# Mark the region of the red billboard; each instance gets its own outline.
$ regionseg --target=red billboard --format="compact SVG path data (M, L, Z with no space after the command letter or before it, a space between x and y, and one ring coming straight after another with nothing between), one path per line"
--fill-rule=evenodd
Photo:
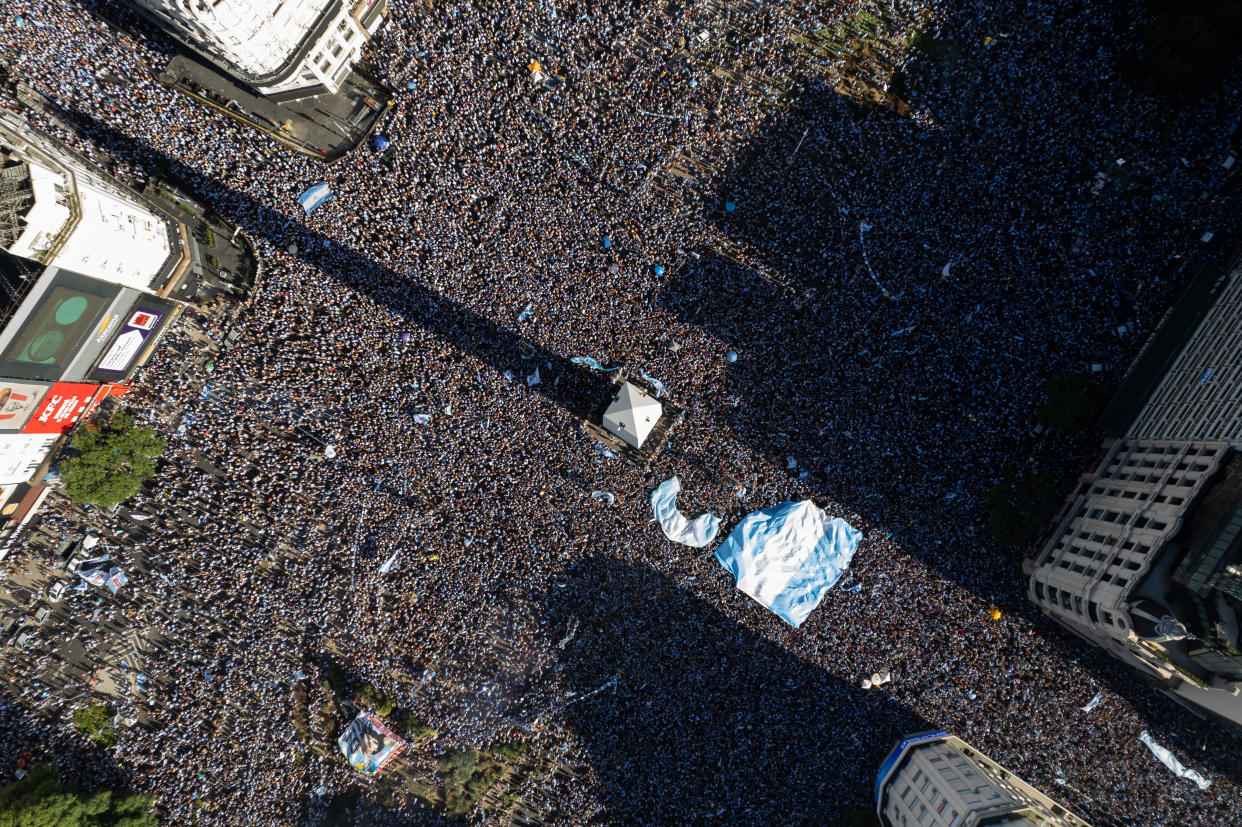
M87 409L99 388L99 385L90 384L57 382L47 392L21 433L28 434L65 434L79 419Z

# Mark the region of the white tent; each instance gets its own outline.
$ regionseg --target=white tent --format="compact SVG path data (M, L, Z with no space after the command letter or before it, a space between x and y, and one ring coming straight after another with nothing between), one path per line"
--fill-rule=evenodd
M604 414L603 421L604 428L634 448L640 448L662 416L664 408L657 400L633 384L625 382Z

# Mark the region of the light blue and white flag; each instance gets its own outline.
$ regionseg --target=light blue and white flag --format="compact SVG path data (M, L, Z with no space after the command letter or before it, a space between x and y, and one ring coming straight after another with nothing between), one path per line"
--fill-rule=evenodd
M128 583L128 579L124 572L118 567L113 566L110 570L106 582L107 588L115 595L121 587Z
M660 484L651 494L651 501L655 518L659 523L666 537L675 542L698 548L708 545L715 539L719 526L719 518L707 512L690 521L677 509L676 498L681 489L679 479L675 476Z
M1202 790L1208 789L1212 783L1196 771L1187 769L1171 752L1154 741L1145 729L1139 736L1139 740L1146 745L1157 758L1175 774L1193 782Z
M819 603L824 593L836 583L851 561L862 534L841 518L831 518L810 500L783 503L753 512L745 516L715 553L718 560L735 578L737 587L796 628L800 626Z
M650 383L655 390L658 397L672 396L666 386L659 380L649 375L644 371L640 371L640 374L643 379Z
M319 183L304 191L298 198L298 202L308 215L332 197L332 193L327 183Z
M592 369L604 372L610 372L618 369L619 365L611 367L605 367L592 357L586 356L579 356L570 358L571 363L582 365Z
M1103 696L1103 692L1097 692L1093 698L1084 706L1080 707L1080 711L1089 712L1093 710L1101 701Z
M399 552L395 551L379 569L379 574L386 575L391 571L396 561Z

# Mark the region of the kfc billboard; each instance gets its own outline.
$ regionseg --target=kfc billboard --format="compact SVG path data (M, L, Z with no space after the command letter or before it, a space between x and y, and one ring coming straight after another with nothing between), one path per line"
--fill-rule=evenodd
M54 384L44 397L22 432L26 434L62 434L68 432L90 405L96 393L99 389L99 385L59 382Z

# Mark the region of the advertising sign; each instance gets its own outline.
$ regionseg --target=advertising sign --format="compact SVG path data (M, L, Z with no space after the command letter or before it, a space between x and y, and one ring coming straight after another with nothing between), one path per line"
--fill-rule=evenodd
M53 380L61 377L67 366L85 342L91 338L106 335L110 325L114 323L113 314L107 311L121 291L119 287L64 270L57 270L44 291L35 301L29 312L24 315L15 334L0 354L0 373L24 378Z
M387 764L405 749L408 745L389 730L376 716L366 712L360 712L358 716L349 724L338 740L338 746L352 767L366 775L377 776Z
M102 381L116 380L126 375L137 363L148 341L153 339L165 319L169 316L171 306L145 297L128 315L125 321L91 373L90 378Z
M0 378L0 431L20 431L29 419L51 384L44 383L24 383Z
M53 385L39 405L22 432L28 434L62 434L68 432L87 409L100 386L90 384L57 382Z
M26 482L46 457L50 449L57 441L57 435L0 434L0 484L9 484Z

